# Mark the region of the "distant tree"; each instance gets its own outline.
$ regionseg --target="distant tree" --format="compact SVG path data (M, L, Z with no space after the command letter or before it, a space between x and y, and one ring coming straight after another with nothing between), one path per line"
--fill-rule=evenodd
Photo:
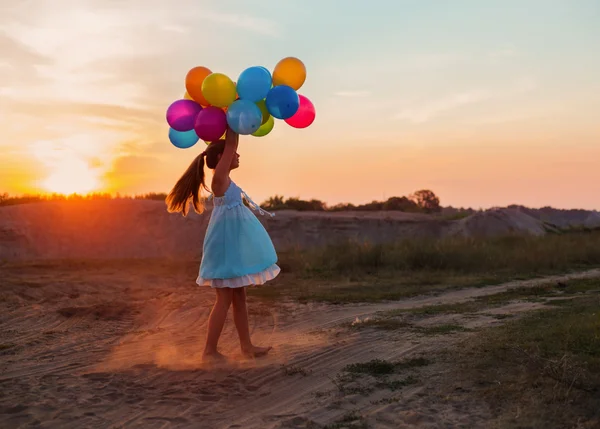
M0 205L4 205L9 199L10 198L8 193L2 193L4 194L0 194Z
M154 200L164 201L166 199L167 195L166 193L147 193L145 194L137 195L136 194L135 199Z
M408 198L403 196L404 197L390 197L387 201L383 203L382 208L384 210L391 211L414 212L419 211L419 207L415 202Z
M355 210L362 211L379 211L383 210L383 207L384 203L382 202L376 201L372 201L372 202L362 205L357 206Z
M328 208L327 210L330 211L334 212L347 211L353 211L357 209L358 208L354 205L350 203L340 203L335 205Z
M417 206L422 210L427 213L432 213L441 211L440 201L433 191L429 190L420 190L412 194L409 198L416 203Z
M284 198L285 197L276 195L274 196L269 198L264 202L260 205L266 210L281 210L285 208L284 199Z

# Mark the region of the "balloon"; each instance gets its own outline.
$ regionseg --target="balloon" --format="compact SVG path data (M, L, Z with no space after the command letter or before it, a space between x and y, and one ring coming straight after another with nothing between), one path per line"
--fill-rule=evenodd
M294 89L286 85L282 85L271 88L266 98L266 105L270 114L276 118L281 119L286 119L291 117L299 110L299 99L298 95Z
M258 130L262 122L262 115L258 106L253 101L240 99L229 106L227 113L227 122L233 131L241 135L248 135L253 133Z
M265 99L261 100L256 103L260 110L261 110L262 116L262 121L261 125L264 125L268 120L271 116L268 110L266 105L266 101L264 100Z
M205 67L200 66L192 68L187 74L185 81L186 89L191 98L203 106L208 106L209 104L202 94L202 84L206 77L212 73L211 70Z
M291 117L285 120L286 123L295 128L305 128L312 124L314 120L316 115L315 108L312 102L306 97L302 95L299 95L299 100L300 102L298 111Z
M184 95L184 99L193 100L193 99L187 91L186 91Z
M227 107L235 101L236 93L236 86L230 78L221 73L212 73L205 78L202 84L202 93L210 105L223 108L223 107Z
M270 133L274 126L274 121L275 123L273 116L269 115L268 119L258 130L253 133L252 134L252 135L257 137L261 137L265 136Z
M174 146L178 148L184 149L189 148L193 146L198 142L199 138L194 130L186 131L182 132L174 130L173 128L169 128L169 139Z
M238 79L237 85L237 89L240 99L245 99L256 102L266 97L267 94L271 87L272 80L271 75L264 67L257 67L249 67L241 73Z
M196 117L202 108L199 104L191 100L182 99L174 102L168 107L166 114L166 119L170 127L181 132L192 130L194 128L194 124Z
M297 90L304 84L306 77L306 69L304 64L298 59L294 57L287 57L278 62L273 72L273 86L285 85L289 86L295 90Z
M218 139L214 140L214 139L211 141L205 141L205 142L207 145L214 141L220 140L224 140L226 136L226 132L224 132L222 136Z
M216 141L224 134L227 128L227 118L225 112L218 107L210 106L205 108L197 115L194 127L196 133L203 141Z

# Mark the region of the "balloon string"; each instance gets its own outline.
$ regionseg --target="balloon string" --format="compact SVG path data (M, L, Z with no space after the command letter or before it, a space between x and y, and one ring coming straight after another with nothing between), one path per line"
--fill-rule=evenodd
M263 209L257 204L247 195L245 191L241 191L244 197L247 201L252 209L259 212L262 215L267 214L272 217L276 216L275 215L274 213L271 213Z

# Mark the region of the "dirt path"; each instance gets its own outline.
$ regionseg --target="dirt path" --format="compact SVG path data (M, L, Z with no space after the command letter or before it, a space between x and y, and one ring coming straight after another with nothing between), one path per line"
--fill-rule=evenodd
M370 427L445 427L462 424L468 427L483 427L488 411L464 396L459 403L443 400L431 389L431 383L411 383L397 392L383 388L365 395L358 390L344 392L336 378L345 365L377 359L395 361L429 354L445 348L469 332L446 335L423 335L410 329L382 330L356 330L347 328L352 321L372 317L382 311L414 308L443 303L455 303L520 287L526 287L578 278L600 277L600 270L479 288L471 288L381 304L336 306L317 304L302 305L287 303L276 310L255 306L250 318L255 343L274 345L273 353L265 359L249 362L238 355L233 323L229 320L222 338L221 350L232 357L232 362L220 368L208 368L199 363L206 321L212 301L210 291L132 278L127 287L109 286L109 278L98 279L105 288L79 283L75 275L70 282L59 282L29 290L20 288L14 299L2 300L0 352L0 427L105 428L299 428L316 427L345 419L352 423L348 413L357 412L366 417ZM483 316L467 321L472 326L487 326L502 320ZM513 305L505 311L516 313L536 308L535 304ZM426 367L420 373L435 379L435 367ZM64 295L71 294L70 307L64 307ZM77 283L77 295L72 292Z

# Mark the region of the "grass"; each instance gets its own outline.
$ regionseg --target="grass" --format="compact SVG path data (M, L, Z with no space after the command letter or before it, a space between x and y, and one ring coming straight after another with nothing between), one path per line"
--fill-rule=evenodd
M353 411L346 414L341 417L335 422L329 425L324 426L323 429L368 429L369 426L363 417L355 411Z
M395 362L379 359L375 359L365 362L360 362L346 365L335 378L330 378L332 382L343 395L358 395L367 396L377 390L388 389L386 390L396 391L419 381L412 373L403 378L397 379L399 374L431 364L429 360L422 357L418 357Z
M390 374L395 371L395 364L384 360L379 359L375 359L368 362L350 364L343 368L343 371L351 373L360 374L368 374L374 376L378 376Z
M533 427L562 428L579 427L583 428L600 427L600 297L596 294L585 294L563 302L557 307L538 311L469 339L453 355L453 360L458 362L457 374L461 375L475 386L483 386L480 391L472 393L483 397L488 403L494 415L495 425L489 427ZM572 291L588 287L594 282L572 282ZM600 287L600 282L596 280L595 285Z
M579 294L600 291L600 285L597 279L582 279L580 280L574 280L567 283L552 283L531 287L523 287L513 288L501 293L478 297L473 300L451 304L445 304L426 306L408 309L394 310L382 313L382 319L373 320L372 326L377 326L376 321L381 324L387 323L391 325L394 323L392 317L403 315L408 313L427 316L441 314L462 314L478 312L488 308L503 306L513 301L525 300L528 301L536 301L539 299L549 305L558 305L562 302L558 300L547 301L541 298L560 297L571 297Z
M424 327L420 327L416 328L417 331L425 335L443 335L452 333L457 332L468 332L472 330L459 325L453 324L443 324L441 325L437 325Z
M285 274L276 281L276 287L252 289L250 294L264 299L273 300L289 297L303 302L314 301L333 303L375 302L385 300L395 300L426 293L433 293L449 289L496 284L515 279L529 279L539 276L600 267L600 231L590 231L548 235L540 237L514 236L481 239L458 237L436 240L431 239L403 240L389 244L342 243L308 251L295 251L280 254L280 264Z

